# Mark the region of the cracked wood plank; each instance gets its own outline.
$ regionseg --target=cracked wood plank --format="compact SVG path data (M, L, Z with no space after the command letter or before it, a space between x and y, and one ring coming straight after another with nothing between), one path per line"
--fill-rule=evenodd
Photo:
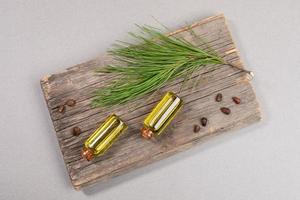
M178 92L184 79L177 79L167 85L149 99L147 97L139 99L122 106L115 106L109 109L93 108L89 105L93 96L93 91L104 86L117 77L110 74L95 75L94 70L99 67L103 67L113 60L108 56L104 55L88 62L71 67L60 73L45 76L41 80L41 85L65 163L72 183L75 189L79 189L97 182L106 180L170 156L187 149L211 137L232 129L236 129L247 126L261 119L261 112L253 89L245 73L226 65L220 65L208 66L194 73L191 79L192 83L199 81L196 87L188 87L181 91L179 95L184 100L184 107L167 131L159 139L151 141L144 140L139 133L143 120L153 107L160 99L164 92L169 91ZM223 15L217 15L197 22L188 27L181 28L170 34L182 37L197 46L206 48L202 40L221 55L224 59L241 67L243 66ZM80 152L84 141L110 113L117 113L129 126L128 131L102 156L91 162L87 162L80 157ZM199 124L199 119L204 116L208 118L209 124L197 133L193 133L193 124ZM67 107L64 114L58 112L58 107L70 98L77 102L75 107ZM79 126L83 133L77 137L72 135L71 131L74 126ZM219 107L229 107L232 112L227 116L220 112ZM238 96L243 101L237 106L231 101L231 96ZM224 95L223 102L214 102L215 95L220 92Z

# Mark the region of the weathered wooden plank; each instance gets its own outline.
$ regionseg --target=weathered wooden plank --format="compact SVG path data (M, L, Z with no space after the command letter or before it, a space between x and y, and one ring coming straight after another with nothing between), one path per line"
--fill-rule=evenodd
M104 86L117 77L113 75L98 75L94 74L95 69L106 65L112 61L109 56L104 55L88 62L71 67L60 73L43 77L41 83L45 98L67 169L74 187L78 189L96 182L105 180L162 159L189 148L211 137L227 130L240 128L253 123L261 119L260 109L252 87L245 73L226 65L219 65L209 66L194 73L190 82L199 82L195 87L191 86L182 90L179 94L184 100L184 108L164 135L157 140L149 141L142 139L139 133L143 120L153 107L160 99L162 94L167 91L179 92L183 79L179 79L170 83L149 99L147 97L134 101L122 106L115 106L109 109L91 108L90 103L93 96L92 92ZM182 37L196 45L206 48L203 41L216 51L226 60L243 67L227 26L223 15L217 15L192 24L192 33L186 27L172 33L178 37ZM124 134L120 138L107 153L91 162L84 161L80 156L83 142L88 136L106 117L113 112L119 115L129 126L129 130ZM197 133L193 133L193 124L199 124L199 119L204 116L209 119L209 125ZM58 113L58 106L71 98L77 102L75 107L68 107L65 113ZM79 126L83 133L77 137L73 136L71 131L74 126ZM228 116L221 113L219 109L224 106L231 109L232 113ZM242 100L242 104L236 105L231 100L231 96L239 96ZM220 91L224 97L223 102L215 102L214 97Z

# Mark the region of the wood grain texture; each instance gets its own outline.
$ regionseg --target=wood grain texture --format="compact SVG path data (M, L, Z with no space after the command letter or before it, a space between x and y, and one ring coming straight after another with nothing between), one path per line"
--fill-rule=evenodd
M106 65L113 61L110 57L105 55L67 69L60 73L46 76L41 79L41 84L44 95L68 172L73 186L78 189L99 181L103 181L162 159L189 148L210 137L231 129L237 129L251 124L261 119L260 109L252 87L246 74L229 66L223 65L208 66L194 73L191 80L192 83L199 81L195 87L191 86L183 89L178 95L185 101L183 109L163 135L159 139L148 141L142 138L139 132L143 120L166 91L173 91L178 93L183 80L179 79L170 83L159 92L151 96L140 99L122 106L115 106L109 109L91 108L90 104L94 91L104 86L117 77L113 75L102 74L97 76L94 72L95 69ZM191 25L193 32L186 28L180 29L170 34L182 37L196 45L206 48L202 41L203 40L212 48L218 52L224 59L237 65L243 67L227 26L223 15L218 15L200 21ZM118 141L102 156L91 162L84 161L79 155L84 141L110 113L117 113L129 126L128 131L120 137ZM77 103L75 107L66 107L65 113L58 113L58 107L69 99L75 99ZM194 124L200 124L200 117L208 117L209 123L197 133L192 132ZM77 137L72 135L72 129L75 125L80 127L83 133ZM225 115L220 111L220 107L227 107L231 109L231 115ZM215 95L220 92L223 94L223 102L214 101ZM241 104L237 105L232 101L231 96L237 96L241 98Z

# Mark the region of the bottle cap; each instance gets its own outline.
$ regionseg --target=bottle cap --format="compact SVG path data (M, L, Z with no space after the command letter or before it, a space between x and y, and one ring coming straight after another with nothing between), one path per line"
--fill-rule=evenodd
M141 133L144 138L148 139L152 138L153 134L153 132L148 128L144 127L141 129Z
M91 161L94 157L93 152L91 149L87 148L83 148L82 153L81 151L81 156L87 160L87 161Z

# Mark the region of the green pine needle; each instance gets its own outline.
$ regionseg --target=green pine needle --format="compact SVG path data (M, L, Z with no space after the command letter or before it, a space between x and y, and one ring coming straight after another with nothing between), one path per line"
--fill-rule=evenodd
M155 91L164 86L168 81L173 80L179 77L187 77L197 70L209 64L223 64L225 63L222 58L217 55L213 50L205 50L195 46L184 39L180 39L173 36L167 36L155 28L147 26L138 26L140 31L139 34L129 33L137 42L137 44L135 44L120 42L111 50L109 52L117 62L119 64L109 65L102 69L96 70L100 73L113 73L120 74L121 78L109 85L96 91L96 94L92 102L93 107L103 107L116 105L125 103L132 100Z

